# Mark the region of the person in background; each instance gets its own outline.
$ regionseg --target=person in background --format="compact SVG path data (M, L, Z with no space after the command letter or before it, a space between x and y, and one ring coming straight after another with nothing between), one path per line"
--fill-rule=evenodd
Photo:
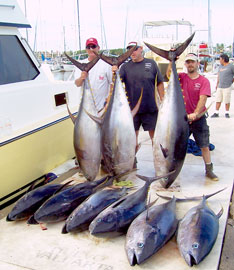
M143 53L143 46L136 42L129 42L127 46L127 50L128 50L137 44L135 51L131 55L131 60L123 64L120 68L120 76L125 86L128 99L131 110L135 107L141 95L142 88L143 90L143 94L141 104L139 109L137 113L134 118L134 125L136 134L137 146L136 153L138 149L138 140L139 130L142 125L144 130L149 132L149 135L152 141L156 124L158 111L156 104L155 97L155 87L157 87L158 93L161 100L163 99L164 93L164 89L163 78L161 74L155 61L151 59L144 58Z
M201 149L203 159L205 166L206 177L214 181L218 181L218 178L213 171L213 164L211 163L211 159L209 145L210 145L209 138L209 127L207 124L205 113L206 108L205 106L207 98L211 96L211 92L210 83L208 79L203 76L199 74L199 67L198 58L196 54L190 53L185 57L185 66L187 70L187 74L183 72L178 74L181 86L183 93L185 105L186 110L189 124L189 135L193 134L196 143ZM167 71L167 77L169 78L171 70L171 63L169 63Z
M215 118L219 117L219 110L221 106L221 103L224 102L225 104L225 110L226 108L225 116L226 118L230 118L229 111L230 107L231 93L231 86L233 82L234 72L234 65L230 63L229 64L229 59L228 55L224 54L220 54L220 63L221 65L219 69L218 74L216 89L217 89L216 96L216 109L215 113L211 116L211 118Z
M87 73L86 71L82 71L79 76L75 81L76 86L80 87L89 74L89 76L90 86L93 91L96 107L98 112L101 112L103 108L107 98L109 94L110 88L112 81L112 67L101 59L92 67L92 69ZM90 37L92 38L87 39L86 44L86 51L88 55L88 59L86 61L88 62L93 60L96 56L94 52L98 53L100 49L100 47L96 38Z

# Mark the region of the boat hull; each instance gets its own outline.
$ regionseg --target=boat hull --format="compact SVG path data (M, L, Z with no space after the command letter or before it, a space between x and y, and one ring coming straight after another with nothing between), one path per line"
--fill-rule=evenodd
M0 159L1 161L0 166L1 178L2 180L0 186L0 201L4 197L25 185L42 176L61 164L75 156L73 145L73 125L70 119L67 116L66 118L55 121L23 134L22 135L7 141L0 144Z

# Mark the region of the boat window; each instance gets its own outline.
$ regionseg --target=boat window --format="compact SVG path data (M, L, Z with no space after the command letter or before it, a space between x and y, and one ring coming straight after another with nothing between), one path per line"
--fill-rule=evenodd
M18 82L32 80L38 76L39 72L34 64L21 44L17 36L0 35L0 85Z
M55 100L55 104L56 106L60 106L66 104L66 93L62 93L54 95Z

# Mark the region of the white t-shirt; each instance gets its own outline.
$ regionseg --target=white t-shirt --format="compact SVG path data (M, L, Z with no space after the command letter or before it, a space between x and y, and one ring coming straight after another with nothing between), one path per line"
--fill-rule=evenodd
M112 70L111 65L108 64L101 59L91 68L91 69L88 73L88 77L90 82L90 86L93 91L93 93L98 112L99 111L103 108L104 104L109 93L110 87L110 85L112 81ZM75 78L76 80L79 76L80 77L81 72L78 68L75 74ZM84 62L88 62L87 58L86 61L81 61Z

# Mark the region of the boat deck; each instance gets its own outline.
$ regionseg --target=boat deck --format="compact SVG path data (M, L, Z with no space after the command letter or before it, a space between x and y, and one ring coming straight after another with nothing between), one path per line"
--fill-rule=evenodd
M42 269L47 270L59 269L64 270L76 269L89 270L125 270L132 269L128 262L124 249L125 237L124 235L112 238L103 238L92 236L86 231L82 233L60 234L64 221L56 224L47 225L47 230L41 230L40 226L34 225L27 225L25 221L19 222L6 222L4 218L9 208L1 212L2 218L0 221L0 269L9 270L31 269L36 270ZM230 119L224 118L223 103L222 105L219 119L208 118L208 123L210 127L210 141L215 147L211 154L214 170L220 179L218 182L211 181L204 176L204 166L202 158L191 154L187 154L185 162L181 172L179 176L171 189L166 191L160 188L159 183L153 183L150 190L151 200L157 197L156 192L165 195L174 195L179 197L209 194L221 189L227 187L224 191L208 199L208 204L217 214L223 206L224 212L220 219L220 227L217 240L211 252L195 269L210 270L218 269L223 243L233 185L234 173L233 169L234 157L233 153L234 147L232 141L234 133L234 106L231 106ZM157 253L140 266L136 265L134 269L157 270L191 269L180 255L176 242L176 238L174 237ZM140 132L140 139L142 146L137 154L138 162L138 174L149 176L153 176L154 172L151 141L148 138L148 132ZM185 213L199 202L177 203L177 212L178 218L182 218ZM77 171L72 171L55 181L62 181L67 177L74 174L73 178L78 179L82 179ZM132 180L136 186L141 186L143 181L139 180L134 176L129 176L129 180ZM214 104L209 111L210 115L214 112ZM160 198L156 203L158 204L164 201ZM231 100L233 104L234 95Z

